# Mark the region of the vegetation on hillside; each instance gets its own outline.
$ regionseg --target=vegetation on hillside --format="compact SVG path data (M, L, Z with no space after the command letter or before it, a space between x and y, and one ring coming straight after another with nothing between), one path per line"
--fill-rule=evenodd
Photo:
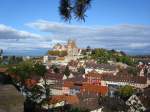
M54 51L50 50L49 52L48 50L48 55L57 56L58 56L62 57L67 56L67 51Z
M128 73L134 75L135 76L139 74L140 73L140 69L136 67L132 66L128 66L130 67L126 67L128 68L126 69Z
M135 92L132 86L126 85L124 86L119 88L118 92L120 97L125 100L127 100L132 94L133 96L134 91Z
M94 49L90 52L92 53L88 55L91 59L93 59L97 60L98 63L106 63L110 60L117 61L115 62L120 62L124 63L128 65L133 65L135 63L131 57L126 55L124 52L118 52L114 50L109 50L97 48L98 49Z

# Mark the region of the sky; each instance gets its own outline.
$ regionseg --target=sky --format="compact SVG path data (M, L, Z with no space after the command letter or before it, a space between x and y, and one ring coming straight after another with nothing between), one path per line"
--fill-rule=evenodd
M94 48L101 48L121 50L131 55L139 55L150 54L150 0L92 0L91 7L86 13L87 16L85 22L77 21L74 19L69 23L63 21L60 16L58 10L59 4L59 0L0 0L0 48L4 50L4 55L44 55L47 51L47 50L52 48L54 44L59 43L65 44L68 39L72 39L76 40L78 46L85 49L88 45Z

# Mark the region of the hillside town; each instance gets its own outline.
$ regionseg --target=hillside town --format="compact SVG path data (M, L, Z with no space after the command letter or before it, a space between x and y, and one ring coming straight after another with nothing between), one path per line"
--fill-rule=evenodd
M134 59L136 58L128 56L123 52L113 50L99 49L101 48L93 49L88 46L88 47L84 49L78 47L75 40L70 39L66 44L62 44L58 43L54 45L52 50L49 50L45 56L41 57L11 57L3 56L1 51L1 65L0 69L1 77L9 77L12 82L11 82L26 99L25 103L28 105L34 104L34 108L33 106L28 106L25 112L29 112L33 109L40 112L105 112L148 112L150 108L150 95L149 97L150 89L150 61L145 62L145 61ZM0 80L2 84L2 79L0 79Z
M0 112L150 112L150 0L0 0Z

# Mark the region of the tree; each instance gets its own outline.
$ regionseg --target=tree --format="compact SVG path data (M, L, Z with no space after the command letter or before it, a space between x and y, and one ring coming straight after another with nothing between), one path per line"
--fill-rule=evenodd
M91 0L60 0L59 12L61 17L62 17L62 19L66 21L70 21L72 18L73 17L78 20L85 21L86 14L85 14L87 10L91 5Z
M85 70L84 67L80 67L79 69L78 67L78 72L82 74L85 74Z
M31 61L24 61L17 65L12 67L10 67L8 71L10 75L14 74L14 76L12 76L15 87L17 87L19 91L20 91L26 96L26 100L32 102L39 104L40 104L40 107L44 101L48 103L48 102L50 98L50 88L48 84L47 85L46 73L47 71L45 66L41 63L34 63ZM26 84L26 80L28 79L32 79L32 74L39 76L37 77L42 77L43 81L44 79L44 84L42 84L43 86L36 85L30 88L29 89L27 85Z
M10 56L8 60L8 64L18 64L22 62L23 61L22 57Z
M3 53L3 50L1 48L0 51L0 57Z
M44 81L44 86L43 84L45 91L45 96L46 96L45 100L48 105L49 105L50 93L50 87L48 86L51 86L47 84L47 82L46 75L47 71L46 67L42 64L40 63L36 63L34 66L34 72L41 77L42 77L42 78Z
M79 107L75 107L73 108L72 108L68 111L67 109L67 112L89 112L91 111L87 109L77 108Z
M60 73L60 69L56 66L58 65L53 65L52 64L51 69L54 69L52 70L56 73Z
M105 107L103 109L104 112L122 112L120 111L126 112L128 109L128 107L122 99L112 97L104 96L106 97L100 96L99 95L98 102L101 107Z
M124 100L127 100L134 92L134 90L132 86L126 85L121 87L120 87L118 92L119 92L120 97Z
M68 66L66 66L64 73L67 77L70 75L70 71Z
M31 74L31 73L33 70L33 63L30 61L26 61L22 62L15 66L9 68L8 71L10 74L14 74L15 76L15 78L14 79L20 82L21 85L25 85L25 80L29 78ZM15 79L16 78L18 79Z
M0 56L0 64L2 64L3 60Z
M56 67L55 69L54 67L54 72L57 73L61 72L60 71L58 67Z
M136 76L137 76L140 71L139 71L137 67L127 67L127 69L128 73L133 75Z

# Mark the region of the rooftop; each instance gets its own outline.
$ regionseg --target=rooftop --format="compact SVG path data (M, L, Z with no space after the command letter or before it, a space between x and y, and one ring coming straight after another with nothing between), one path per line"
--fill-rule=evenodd
M64 101L68 104L78 104L79 102L79 100L77 96L75 95L55 95L57 96L52 96L52 100L51 98L49 102L50 104L54 104Z

